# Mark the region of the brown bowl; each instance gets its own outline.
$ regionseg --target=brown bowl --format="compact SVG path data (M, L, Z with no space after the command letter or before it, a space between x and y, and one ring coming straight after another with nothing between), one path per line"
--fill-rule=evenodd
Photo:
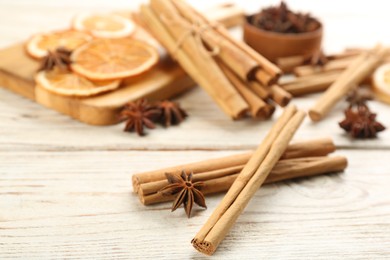
M319 28L312 32L293 34L286 34L268 31L256 27L248 22L251 18L249 15L244 25L244 41L250 46L262 55L274 63L278 58L302 55L306 56L310 56L321 49L321 45L323 33L323 27L321 23Z

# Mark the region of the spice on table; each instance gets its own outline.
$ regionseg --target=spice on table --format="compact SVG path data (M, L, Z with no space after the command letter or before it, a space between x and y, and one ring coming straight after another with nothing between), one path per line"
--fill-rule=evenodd
M363 88L361 87L351 92L347 95L346 101L349 102L349 106L350 108L354 106L367 106L366 102L373 99L373 95L372 95L371 91L366 88Z
M140 137L144 135L144 127L151 129L156 128L154 123L156 119L160 114L160 110L155 106L151 104L145 99L141 99L134 102L130 102L126 104L120 114L120 120L127 120L126 125L124 131L130 131L128 132L136 131Z
M348 108L345 111L345 119L339 123L339 126L349 133L354 138L358 138L362 139L369 138L375 138L378 132L385 130L385 127L380 123L376 121L376 114L371 112L369 108L366 104L367 100L371 100L372 98L371 94L367 91L363 89L359 89L349 94L347 100L350 104Z
M158 102L156 106L161 110L161 114L160 121L165 127L168 127L172 125L176 125L181 123L188 116L186 112L182 109L178 103L167 100L162 101Z
M70 56L72 52L66 48L60 47L53 51L48 51L48 53L42 60L39 68L38 71L47 70L45 71L53 70L55 67L62 71L66 71L69 70L69 66L71 62Z
M282 1L279 6L274 6L264 9L260 12L252 17L250 23L255 26L263 30L281 33L301 33L315 31L320 27L320 23L314 18L310 14L296 13L291 11L288 7L285 2Z
M172 205L172 211L174 211L182 204L184 204L185 211L189 219L191 212L194 202L200 206L206 208L205 199L203 193L200 191L204 184L203 182L192 182L193 173L188 174L183 170L180 176L176 174L166 173L165 174L169 184L160 190L159 192L166 196L174 195L177 194L175 199Z

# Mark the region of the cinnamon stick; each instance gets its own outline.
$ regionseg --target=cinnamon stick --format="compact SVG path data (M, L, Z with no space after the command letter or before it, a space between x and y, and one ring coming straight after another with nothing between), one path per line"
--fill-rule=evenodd
M251 198L264 181L270 172L284 152L293 136L303 120L305 115L302 111L297 111L296 106L289 106L275 124L263 142L255 152L238 176L222 201L205 224L192 241L193 246L199 251L209 255L213 254L220 243L226 235Z
M173 173L180 173L183 169L187 172L193 172L195 179L197 174L207 172L223 171L224 169L228 169L232 167L241 166L246 164L254 152L245 153L222 157L222 158L211 159L187 164L180 165L143 173L134 174L132 177L133 191L138 192L139 187L141 184L164 180L166 179L165 174L166 172ZM313 156L324 156L335 151L335 146L331 139L327 138L323 138L321 139L317 139L297 142L289 145L282 157L282 159L288 159Z
M347 165L347 159L342 156L337 156L333 157L312 157L281 160L278 162L264 182L265 184L297 178L319 175L343 171ZM207 178L211 175L204 175L204 177L200 173L194 181L201 181L205 184L201 192L205 195L227 191L231 186L244 166L236 167L236 172L231 174L214 178ZM157 192L169 183L165 180L151 183L146 183L141 185L139 195L140 201L145 205L150 205L173 200L176 196L165 196Z
M333 71L324 73L307 76L302 77L280 83L281 87L292 95L295 96L300 96L309 94L319 92L325 91L330 85L334 83L341 73L337 71Z
M212 28L224 39L237 47L246 54L253 59L259 64L261 69L272 77L267 78L269 81L262 81L266 78L261 78L259 79L261 83L268 86L274 83L281 74L280 69L265 58L252 49L247 45L241 41L238 41L232 38L224 27L217 23L209 20L197 11L189 6L188 4L183 1L177 0L172 1L179 10L183 16L196 22L200 21L206 24L211 28Z
M270 89L271 99L275 101L275 103L276 103L282 107L284 107L288 105L292 98L292 95L288 92L279 86L277 85L272 85Z
M233 85L234 86L249 105L250 110L252 117L257 118L267 118L273 114L269 114L268 104L259 97L253 92L251 90L242 79L237 76L231 69L227 68L225 64L220 63L220 66L222 70L225 74L226 76Z
M282 57L277 59L276 61L276 65L285 73L289 73L293 71L294 69L295 68L304 64L307 58L303 55L296 55L298 56Z
M356 58L356 56L351 56L349 57L341 58L339 59L331 60L324 65L322 66L305 65L296 67L293 72L297 77L301 77L315 74L320 73L338 70L345 70Z
M263 86L262 84L256 81L249 81L248 83L248 87L261 98L264 100L266 100L270 98L271 96L270 88L268 87Z
M350 91L358 84L363 80L380 64L386 53L387 49L381 46L377 46L374 50L368 52L364 52L358 56L338 78L327 90L310 110L309 115L312 121L318 121L328 114L334 105L339 101Z
M175 56L178 61L188 74L204 88L217 103L221 107L223 111L234 119L241 117L248 109L248 105L226 78L213 59L208 52L206 53L192 35L188 35L189 25L177 13L170 5L170 1L154 1L150 1L156 10L154 11L149 7L145 5L141 6L141 15L150 30L168 51ZM182 46L178 46L178 38L183 37L188 34L183 41ZM160 21L160 17L165 17L165 22ZM155 12L159 12L159 17Z

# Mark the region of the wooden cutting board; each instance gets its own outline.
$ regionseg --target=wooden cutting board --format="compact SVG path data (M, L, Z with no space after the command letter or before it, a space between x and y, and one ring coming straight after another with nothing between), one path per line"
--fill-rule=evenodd
M125 103L141 98L146 98L152 101L171 98L195 86L195 84L175 62L166 57L161 59L160 63L150 71L143 75L125 82L122 87L114 91L91 97L84 98L70 97L58 95L35 85L34 77L39 65L37 61L31 58L25 53L24 44L18 44L5 49L0 50L0 86L4 87L14 92L30 99L42 105L60 112L87 124L98 125L111 125L119 122L118 114ZM211 18L219 21L229 27L242 23L243 13L241 9L233 5L220 5L204 13Z

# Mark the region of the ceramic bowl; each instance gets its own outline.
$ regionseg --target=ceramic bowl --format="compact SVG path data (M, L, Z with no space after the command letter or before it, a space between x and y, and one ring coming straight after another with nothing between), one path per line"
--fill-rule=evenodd
M301 55L310 56L321 49L321 45L323 33L323 27L321 23L319 28L316 30L311 32L294 34L287 34L268 31L258 28L249 23L251 16L248 16L244 25L244 41L250 46L262 55L274 63L279 58Z

